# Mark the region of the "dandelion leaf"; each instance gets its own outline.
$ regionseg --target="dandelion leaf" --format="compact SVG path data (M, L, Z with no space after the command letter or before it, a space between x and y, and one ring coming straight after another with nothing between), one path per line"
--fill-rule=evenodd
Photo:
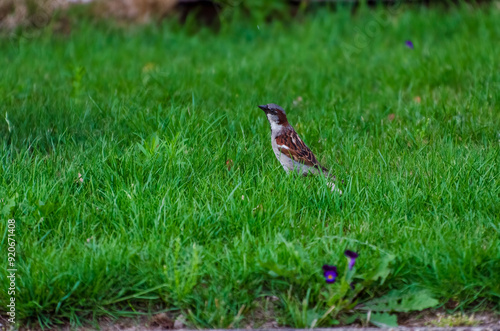
M436 306L439 302L432 295L429 291L425 290L404 291L398 290L393 290L384 296L368 301L357 309L368 310L379 312L401 312L418 311Z

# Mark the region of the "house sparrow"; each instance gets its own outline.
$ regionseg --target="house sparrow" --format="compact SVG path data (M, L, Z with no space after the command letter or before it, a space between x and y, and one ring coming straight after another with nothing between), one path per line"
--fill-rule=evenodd
M333 181L328 183L328 186L332 188L332 192L335 191L341 194L343 193L334 185L335 176L330 175L328 171L325 167L321 166L312 152L300 138L288 121L284 110L278 105L272 103L269 104L257 106L265 112L270 124L272 148L277 158L280 162L286 172L294 171L305 176L311 173L324 175Z

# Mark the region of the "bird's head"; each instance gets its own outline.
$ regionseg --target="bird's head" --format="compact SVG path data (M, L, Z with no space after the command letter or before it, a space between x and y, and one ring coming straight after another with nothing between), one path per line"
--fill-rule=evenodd
M284 126L288 125L288 123L285 111L280 106L273 103L269 103L271 104L261 105L257 106L265 112L270 124L271 124L271 128L273 128L273 126Z

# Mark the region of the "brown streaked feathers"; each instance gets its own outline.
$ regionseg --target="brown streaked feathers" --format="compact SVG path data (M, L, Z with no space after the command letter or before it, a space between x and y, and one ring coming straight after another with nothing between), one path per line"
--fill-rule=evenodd
M288 156L295 161L304 164L308 166L314 167L324 172L328 172L327 169L321 166L312 152L305 144L300 138L295 131L294 129L284 131L281 135L276 137L276 142L278 146L287 146L280 148L280 152Z

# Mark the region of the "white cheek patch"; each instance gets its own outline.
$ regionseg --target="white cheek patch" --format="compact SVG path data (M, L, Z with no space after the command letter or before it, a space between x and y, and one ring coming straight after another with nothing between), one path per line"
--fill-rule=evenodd
M267 114L267 117L270 122L278 122L278 116L270 114Z
M280 125L273 121L270 121L271 129L272 131L277 133L281 132L282 126L283 125Z

